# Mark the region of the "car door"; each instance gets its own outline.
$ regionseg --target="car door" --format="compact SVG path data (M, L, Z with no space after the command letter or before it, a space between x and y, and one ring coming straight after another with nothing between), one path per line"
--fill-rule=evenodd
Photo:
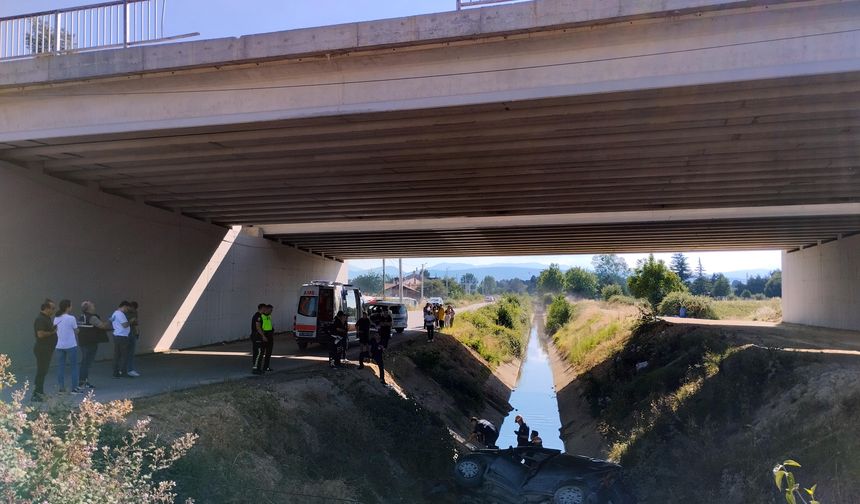
M527 478L529 470L521 462L521 458L513 456L510 454L500 454L491 464L488 471L489 477L495 487L503 490L503 494L514 495L519 495Z

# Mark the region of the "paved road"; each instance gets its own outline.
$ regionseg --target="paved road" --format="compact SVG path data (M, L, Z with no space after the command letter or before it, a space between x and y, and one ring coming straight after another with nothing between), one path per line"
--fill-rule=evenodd
M203 385L251 377L251 350L249 340L163 353L139 355L135 357L136 368L142 375L138 378L112 378L112 361L101 361L94 363L90 373L91 382L96 386L95 399L101 402L126 398L136 398ZM275 372L291 372L314 366L325 367L328 361L327 350L315 344L300 353L291 336L285 333L277 336L271 366ZM391 344L395 346L400 342L424 336L421 311L409 312L409 329L400 335L394 333ZM56 394L56 368L52 367L46 379L45 389L52 401L77 400L82 396ZM30 367L17 372L20 383L32 379L34 368ZM357 345L353 345L348 353L349 359L356 359L359 351ZM481 303L461 308L459 312L474 310L485 304Z

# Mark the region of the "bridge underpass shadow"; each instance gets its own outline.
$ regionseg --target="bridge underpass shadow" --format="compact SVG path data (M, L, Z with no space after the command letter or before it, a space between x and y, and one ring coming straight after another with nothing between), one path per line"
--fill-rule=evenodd
M582 415L591 417L608 444L610 456L621 463L641 502L702 502L711 501L771 503L777 495L770 470L774 464L790 458L800 461L805 468L797 474L806 487L817 484L821 501L852 502L859 490L860 461L853 455L860 446L860 428L853 419L860 410L860 392L855 385L860 378L860 355L854 353L800 352L790 349L769 348L750 342L749 337L706 324L672 324L661 321L631 336L620 349L584 373L559 392L560 401L576 399L589 410ZM576 445L576 428L564 432L572 444Z

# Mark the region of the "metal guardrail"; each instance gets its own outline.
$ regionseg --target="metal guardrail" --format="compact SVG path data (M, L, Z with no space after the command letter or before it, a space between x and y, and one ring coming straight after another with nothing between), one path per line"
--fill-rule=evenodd
M514 3L519 0L457 0L457 10L461 10L464 8L474 7L492 4L510 3Z
M197 35L191 34L174 37L164 37L164 18L167 0L117 0L108 2L10 17L0 18L0 61L4 60L31 57L46 54L51 54L128 46L163 41Z

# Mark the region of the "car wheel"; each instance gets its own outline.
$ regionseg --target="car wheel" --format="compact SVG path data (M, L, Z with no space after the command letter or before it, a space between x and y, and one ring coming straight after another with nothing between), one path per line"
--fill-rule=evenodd
M396 328L395 330L397 334L402 334L404 332L404 328Z
M472 488L480 486L484 478L485 464L480 458L467 456L457 462L455 466L455 480L462 486Z
M595 500L589 496L589 492L581 486L577 485L564 485L556 490L553 497L553 504L592 504Z
M306 350L308 346L308 341L298 340L297 343L298 348L301 350Z

